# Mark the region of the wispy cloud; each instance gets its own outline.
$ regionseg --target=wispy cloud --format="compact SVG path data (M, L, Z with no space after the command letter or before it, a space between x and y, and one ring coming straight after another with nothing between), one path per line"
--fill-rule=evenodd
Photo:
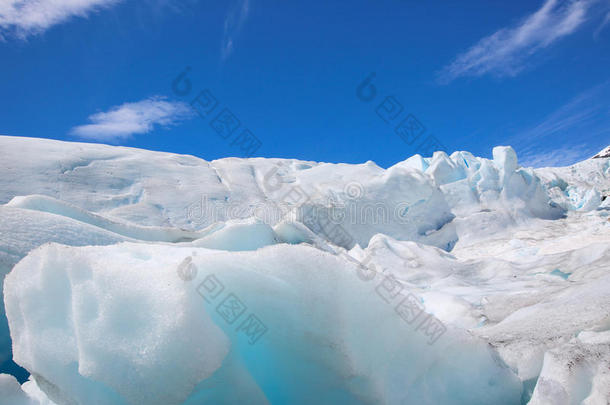
M95 11L100 8L110 6L122 0L4 0L0 0L0 39L8 35L14 35L21 38L25 38L30 35L40 33L57 24L62 23L75 16L85 17L90 13Z
M248 16L250 8L249 0L239 0L235 7L228 14L224 22L224 28L221 49L221 60L224 61L230 56L234 49L234 42L235 38L239 33Z
M524 18L516 25L501 29L489 36L482 39L463 54L458 55L455 60L441 71L438 78L440 83L447 83L459 77L466 76L479 76L487 74L492 74L498 76L513 76L517 74L524 68L526 59L541 50L548 47L564 37L576 31L588 19L588 11L595 0L546 0L540 9Z
M510 142L529 163L534 166L550 163L568 165L592 156L601 148L610 144L610 80L594 87L578 95L536 124L513 137Z
M182 102L169 102L160 97L156 96L137 102L127 103L113 107L108 112L100 112L92 115L88 118L91 123L72 128L70 133L81 138L112 142L127 138L134 134L141 134L151 132L156 125L167 126L174 125L193 116L192 109L186 104Z
M537 168L544 167L556 167L567 166L592 157L591 147L584 145L571 145L547 151L538 151L540 152L530 151L522 154L519 158L521 165L525 167L533 167Z
M602 31L610 24L610 12L607 12L607 13L603 21L602 22L595 31L594 34L594 38L597 38Z

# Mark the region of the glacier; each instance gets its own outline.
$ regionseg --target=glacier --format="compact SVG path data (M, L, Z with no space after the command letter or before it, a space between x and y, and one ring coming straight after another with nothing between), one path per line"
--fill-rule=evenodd
M568 167L534 169L521 167L512 147L494 147L491 160L463 151L411 157L385 170L373 163L337 164L270 158L203 160L196 157L122 147L3 136L0 140L0 269L4 302L0 327L0 362L6 374L15 363L27 371L28 379L0 373L0 404L337 404L608 404L610 400L610 159L603 154Z

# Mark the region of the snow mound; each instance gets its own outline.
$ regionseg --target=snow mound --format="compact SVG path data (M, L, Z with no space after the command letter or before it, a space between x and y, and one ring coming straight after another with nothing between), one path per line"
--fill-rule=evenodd
M80 222L64 216L19 208L6 206L0 206L0 288L1 288L4 278L18 261L27 255L30 251L47 242L56 242L74 246L97 245L111 245L127 239L124 237L94 226ZM10 360L11 352L11 344L7 321L4 312L4 303L0 304L0 363L5 371L12 364ZM2 297L2 290L0 289L0 297Z
M88 403L94 397L97 404L159 404L236 403L235 398L249 398L248 403L334 404L341 403L515 403L521 393L521 383L482 342L452 328L438 338L402 319L394 307L410 293L406 290L394 297L358 277L358 265L308 246L275 245L252 252L233 252L125 243L106 247L71 247L49 244L34 251L18 264L5 281L6 307L13 336L15 360L31 372L38 386L56 403ZM179 270L186 257L197 268L186 277ZM251 318L262 321L263 336L244 322Z
M118 255L108 256L105 251L94 247L85 247L77 252L66 246L49 244L43 246L20 262L5 280L5 305L12 333L15 361L30 371L40 388L56 403L88 403L92 397L100 404L180 404L186 399L198 382L208 377L220 367L229 349L229 341L222 331L215 325L195 295L189 293L176 273L163 270L184 259L185 249L177 249L174 253L156 257L154 267L145 258L154 251L115 251Z
M542 368L529 405L540 405L552 403L577 403L585 405L594 405L607 403L610 398L610 331L603 332L587 331L581 332L569 342L545 354Z

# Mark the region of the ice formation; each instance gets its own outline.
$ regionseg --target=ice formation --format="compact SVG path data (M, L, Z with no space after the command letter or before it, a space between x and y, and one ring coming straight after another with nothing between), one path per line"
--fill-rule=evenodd
M209 162L193 157L118 147L0 136L0 263L6 318L0 325L0 362L7 362L12 342L12 359L32 375L22 385L12 376L0 374L0 405L31 404L83 405L198 404L607 404L610 397L610 195L610 159L601 157L563 168L521 168L512 147L494 147L492 159L478 158L467 152L437 152L431 157L414 156L385 170L370 162L359 165L319 163L280 159L225 159Z

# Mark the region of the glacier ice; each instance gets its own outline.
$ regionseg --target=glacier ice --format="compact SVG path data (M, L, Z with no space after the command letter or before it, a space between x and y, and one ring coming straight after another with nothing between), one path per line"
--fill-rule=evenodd
M0 375L0 405L9 404L300 404L464 404L606 404L610 395L610 158L590 159L569 167L533 169L520 167L512 147L495 147L489 160L464 152L437 152L431 157L414 156L385 170L372 162L356 165L308 162L286 159L223 159L210 162L188 156L126 148L28 138L0 137L0 252L0 275L8 324L0 321L0 365L11 357L32 375L21 386L12 376ZM240 314L231 320L228 304Z
M11 326L15 361L31 371L40 387L40 378L53 387L51 399L59 403L86 403L88 398L100 398L97 403L162 404L181 404L198 382L210 376L220 367L229 347L228 338L211 319L194 295L190 295L184 290L182 280L173 272L164 271L164 263L176 264L176 256L155 257L154 262L140 261L158 248L120 255L121 265L113 269L108 255L102 250L87 248L80 254L74 255L68 246L47 244L37 249L45 253L39 259L30 254L22 261L30 270L23 273L11 272L5 280L6 312ZM21 315L30 312L35 306L41 310L33 317ZM123 271L125 265L129 266L130 272ZM95 256L102 261L95 264Z
M14 405L34 405L38 403L31 399L23 390L16 378L10 375L6 374L0 374L0 394L3 396L0 398L0 402L7 405L9 404Z
M45 386L54 386L55 402L84 403L94 397L99 404L178 404L204 398L213 403L222 403L229 389L253 390L244 394L253 403L410 403L418 401L446 403L453 398L465 403L513 403L522 389L516 376L480 341L460 331L451 330L433 346L428 344L429 337L404 322L375 286L357 277L357 265L311 247L279 244L250 252L228 252L188 247L154 246L126 243L105 247L69 247L50 243L37 249L21 261L5 280L7 313L13 335L15 360L31 371L37 381L43 375ZM228 319L220 308L225 297L235 297L247 307L245 311L261 319L268 330L256 344L250 344L249 331L238 324L247 318L245 312L239 320ZM198 269L195 280L186 282L176 275L176 267L187 256ZM228 291L217 299L200 285L213 276ZM218 373L227 373L222 385L205 383L220 366ZM370 344L377 345L384 350L368 350Z

